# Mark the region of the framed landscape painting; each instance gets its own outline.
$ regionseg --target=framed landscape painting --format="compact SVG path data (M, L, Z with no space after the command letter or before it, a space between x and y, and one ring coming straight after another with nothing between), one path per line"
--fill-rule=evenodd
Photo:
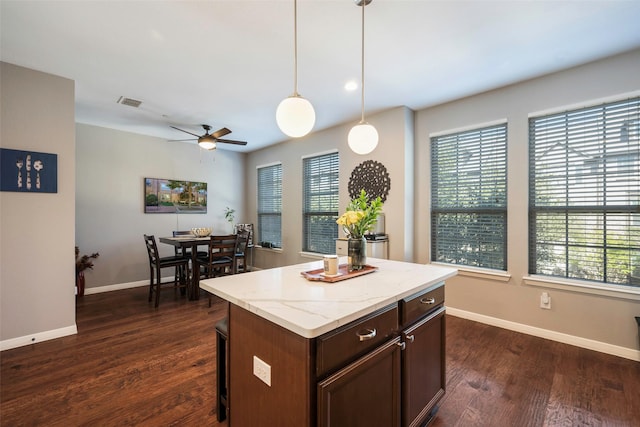
M174 213L178 214L197 213L203 214L207 212L207 183L203 182L199 182L153 178L144 178L144 185L145 189L144 196L144 213Z

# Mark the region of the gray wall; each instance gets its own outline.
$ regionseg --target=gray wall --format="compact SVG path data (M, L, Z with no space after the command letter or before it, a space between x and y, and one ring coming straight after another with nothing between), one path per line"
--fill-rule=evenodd
M302 203L302 156L334 149L340 151L341 209L348 203L347 184L351 171L361 161L371 159L383 162L391 175L391 191L384 209L390 242L390 259L429 263L430 229L429 225L430 187L429 135L507 119L508 123L508 180L509 186L508 271L501 274L488 274L484 271L461 269L460 275L447 283L447 303L450 313L499 326L640 360L637 328L634 317L640 315L640 294L599 291L546 283L542 287L524 283L528 269L527 237L528 194L528 115L538 111L591 103L640 90L640 49L636 51L559 73L415 112L401 107L366 117L380 132L380 146L368 156L356 156L348 148L345 137L353 123L318 132L308 136L249 154L247 165L247 212L256 223L256 166L279 162L283 164L283 250L256 249L256 265L266 268L305 261L306 256L301 253ZM552 298L552 310L539 309L540 293L549 292Z
M201 151L195 143L171 142L162 139L77 123L76 138L76 242L83 253L100 252L94 268L85 272L87 293L92 293L94 288L113 289L148 284L149 269L143 234L152 234L158 237L171 235L173 230L188 230L193 227L212 227L216 233L231 232L230 224L224 220L224 209L228 206L236 210L235 222L244 222L244 162L246 155L221 149L210 152ZM208 205L206 214L144 214L144 177L186 180L208 183ZM173 247L158 243L161 255L173 255Z
M30 195L1 193L1 309L3 346L5 341L74 328L73 265L70 256L75 224L76 241L85 252L100 251L95 270L87 272L88 289L146 284L147 272L142 233L167 234L173 229L212 224L216 230L226 226L222 211L226 205L238 210L237 222L256 223L256 166L277 162L283 163L283 251L256 249L256 264L261 267L287 265L309 259L301 252L302 204L302 157L335 149L340 152L341 210L349 200L346 184L355 165L370 158L386 165L391 177L391 191L384 209L392 259L426 263L429 259L429 134L508 119L509 205L509 262L507 276L491 275L466 270L447 284L447 304L451 313L640 360L638 332L633 316L640 315L639 295L578 288L551 283L533 286L527 280L527 116L533 112L583 104L640 90L640 49L599 62L416 112L401 107L366 117L380 132L380 146L368 156L352 155L345 142L352 122L246 155L220 151L201 158L195 145L167 144L165 140L77 124L77 180L74 176L73 82L3 64L2 73L2 146L59 153L59 193L55 195ZM144 215L142 204L142 179L146 176L200 180L210 183L208 215ZM547 290L552 296L552 311L538 309L539 294ZM33 138L34 132L46 130L47 138ZM32 268L32 256L40 260L38 269Z
M507 326L511 322L582 338L579 344L586 345L592 340L612 346L608 349L640 360L637 326L633 316L640 316L640 294L626 295L601 291L602 295L587 293L580 288L547 284L542 287L526 285L523 280L528 274L527 241L528 191L528 114L569 106L588 105L602 99L640 91L640 49L633 52L544 77L420 111L416 115L416 189L417 211L422 213L416 222L417 239L416 261L424 263L430 259L428 238L430 231L427 219L430 203L430 191L429 134L435 133L503 119L508 119L508 273L512 276L504 282L500 277L478 277L472 273L464 273L447 282L447 305L465 311L462 315ZM552 310L539 309L540 295L544 290L552 296Z
M391 178L391 189L383 209L385 215L386 231L389 235L389 254L392 259L412 261L413 255L413 233L407 232L412 226L413 200L404 196L413 193L413 113L405 107L399 107L374 115L368 115L366 120L377 128L380 138L379 146L370 154L365 156L354 154L347 146L347 136L350 128L357 124L357 120L344 125L317 132L300 139L291 141L250 153L247 160L247 212L253 223L257 223L257 167L278 162L282 163L283 170L282 233L282 250L262 249L255 249L255 265L262 268L287 265L308 261L313 255L302 254L302 157L338 149L340 157L340 210L344 210L349 201L348 184L351 173L356 166L366 160L376 160L385 166ZM407 216L412 219L405 222Z
M0 147L57 154L58 168L58 192L49 194L0 192L0 340L3 349L76 333L74 288L75 282L74 257L75 188L74 81L0 62L1 115Z

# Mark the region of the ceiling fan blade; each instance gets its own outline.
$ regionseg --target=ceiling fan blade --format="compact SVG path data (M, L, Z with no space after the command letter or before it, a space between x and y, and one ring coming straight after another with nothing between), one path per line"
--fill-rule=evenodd
M192 138L188 139L178 139L168 140L168 142L183 142L192 141L196 141L196 139Z
M198 135L188 131L178 128L174 126L170 125L171 128L187 133L196 137L198 138L202 135Z
M242 141L223 139L216 139L216 142L226 143L240 145L247 145L247 143L246 141Z
M222 128L216 131L211 134L214 138L219 139L219 138L228 134L232 131L225 127Z

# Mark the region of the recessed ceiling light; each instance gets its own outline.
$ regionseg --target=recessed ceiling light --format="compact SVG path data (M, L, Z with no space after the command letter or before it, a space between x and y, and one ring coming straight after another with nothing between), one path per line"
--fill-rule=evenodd
M346 91L354 91L358 89L358 84L356 81L352 80L347 82L344 87Z

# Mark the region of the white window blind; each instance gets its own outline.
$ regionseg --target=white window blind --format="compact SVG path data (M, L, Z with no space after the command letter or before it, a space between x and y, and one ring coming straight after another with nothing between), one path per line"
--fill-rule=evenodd
M303 159L303 176L304 180L303 193L303 251L325 254L335 254L335 240L338 236L338 226L335 222L338 216L339 202L339 154L337 152Z
M507 212L506 195L507 181L506 177L507 129L506 123L431 138L432 195L431 200L431 261L502 270L506 270L507 262Z
M530 182L529 199L529 265L530 273L619 284L640 286L640 97L621 101L533 118L529 119Z
M258 244L278 248L282 247L281 240L281 223L282 201L282 164L274 165L258 168Z

